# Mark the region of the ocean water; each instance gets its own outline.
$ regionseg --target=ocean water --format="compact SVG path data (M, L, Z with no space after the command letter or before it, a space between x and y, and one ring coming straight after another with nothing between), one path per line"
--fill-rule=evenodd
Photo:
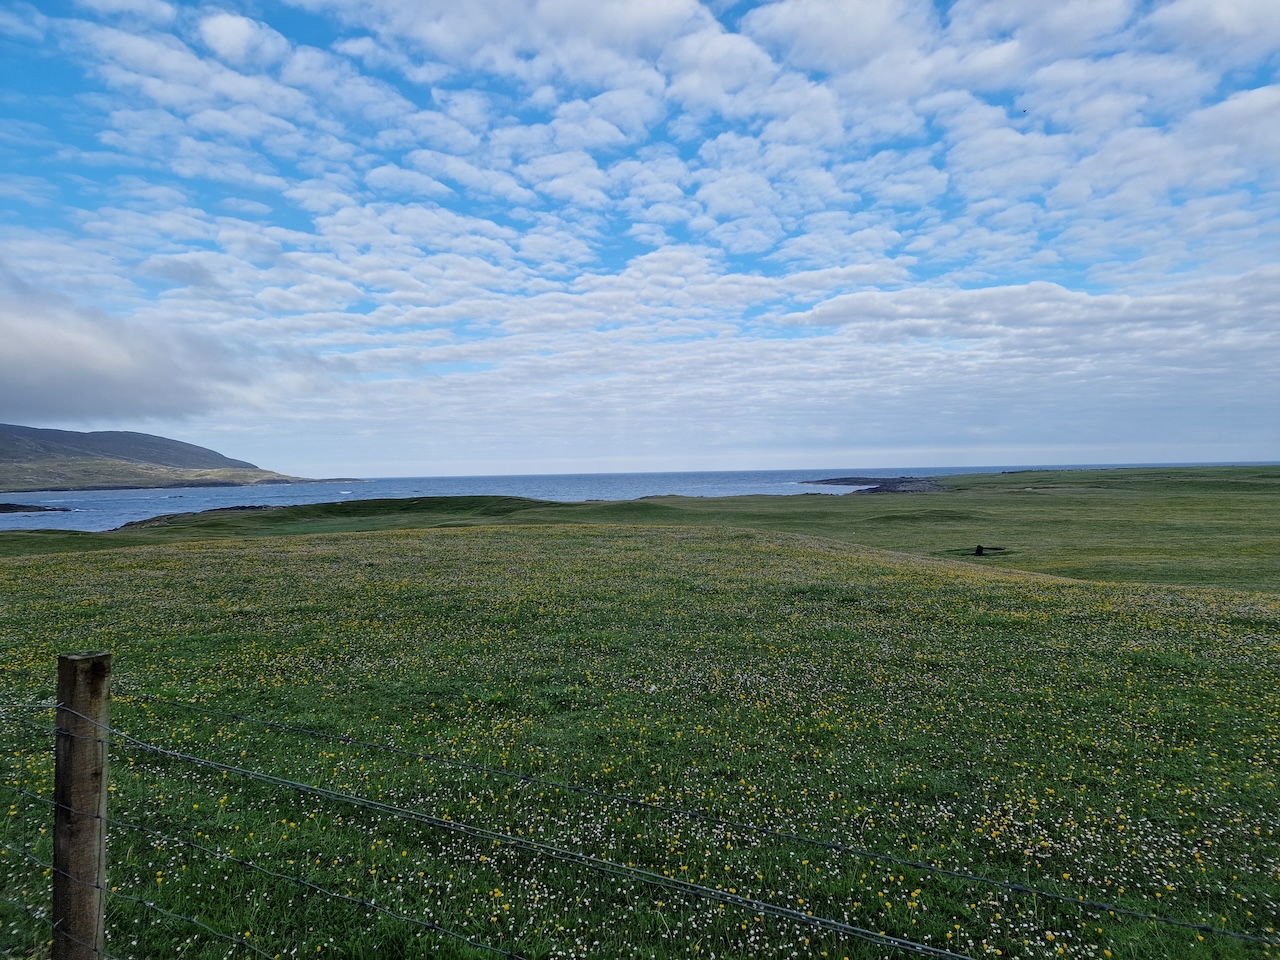
M554 501L625 500L654 496L718 497L748 495L845 495L853 488L806 483L825 478L852 476L866 477L935 476L964 473L985 473L1027 469L1060 469L1064 467L990 466L980 467L837 468L820 470L585 474L506 476L386 478L243 487L208 487L119 490L0 493L0 502L67 508L68 512L0 513L0 531L25 529L110 530L132 522L164 515L196 512L227 507L259 505L275 506L368 499L466 495L507 495Z

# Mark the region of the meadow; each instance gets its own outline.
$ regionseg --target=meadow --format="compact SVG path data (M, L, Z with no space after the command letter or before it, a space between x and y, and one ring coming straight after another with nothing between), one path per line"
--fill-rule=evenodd
M107 953L114 957L848 957L963 956L1044 957L1243 957L1276 955L1280 912L1280 595L1263 581L1276 564L1276 469L1155 484L1148 474L959 479L955 494L788 498L795 504L709 501L552 505L507 500L301 508L282 513L186 518L115 534L29 538L0 563L0 629L4 818L0 826L0 957L44 956L49 886L53 669L57 653L104 648L115 656ZM1113 576L1068 580L1016 566L1107 570ZM965 557L973 540L1007 548L993 557Z
M1004 548L981 557L981 564L1078 578L1228 587L1268 592L1280 592L1280 466L1250 466L1022 472L941 477L948 491L937 494L804 495L719 498L658 497L618 502L555 503L508 497L443 497L312 505L240 513L235 511L179 515L107 533L44 531L0 534L0 557L210 539L447 526L591 523L730 527L803 534L930 557L971 561L977 544Z

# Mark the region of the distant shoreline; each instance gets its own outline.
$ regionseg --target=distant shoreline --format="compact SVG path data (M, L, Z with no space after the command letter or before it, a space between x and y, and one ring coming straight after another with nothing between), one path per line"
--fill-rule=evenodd
M44 492L121 491L130 490L155 490L201 488L250 488L266 486L278 486L329 483L363 483L368 481L362 478L300 478L280 479L271 478L260 480L243 482L218 480L203 480L183 481L161 484L118 484L32 487L0 489L0 493L11 493L26 494Z
M821 485L848 486L864 488L850 492L859 493L941 492L948 489L932 479L906 476L891 478L858 477L854 476L802 481L807 484Z

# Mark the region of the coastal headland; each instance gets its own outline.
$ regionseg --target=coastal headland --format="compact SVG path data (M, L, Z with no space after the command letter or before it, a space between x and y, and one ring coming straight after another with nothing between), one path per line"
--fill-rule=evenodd
M266 470L246 461L232 459L207 448L154 435L121 431L82 432L0 424L0 491L55 491L211 486L233 486L295 483L307 480Z

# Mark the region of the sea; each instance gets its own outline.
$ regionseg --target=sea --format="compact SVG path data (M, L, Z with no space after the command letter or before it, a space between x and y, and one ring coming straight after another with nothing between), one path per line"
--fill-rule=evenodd
M841 468L810 470L566 474L456 477L425 477L328 480L262 486L157 488L121 490L50 491L0 493L0 502L63 508L57 512L0 513L0 532L27 529L53 529L103 531L159 516L245 506L274 506L373 499L469 495L502 495L561 502L612 501L661 496L716 497L751 495L847 495L863 487L814 485L812 481L841 477L887 478L904 476L921 477L1043 469L1091 469L1120 466L1169 466L1173 464L1117 464L1108 465L1064 465L868 468Z

